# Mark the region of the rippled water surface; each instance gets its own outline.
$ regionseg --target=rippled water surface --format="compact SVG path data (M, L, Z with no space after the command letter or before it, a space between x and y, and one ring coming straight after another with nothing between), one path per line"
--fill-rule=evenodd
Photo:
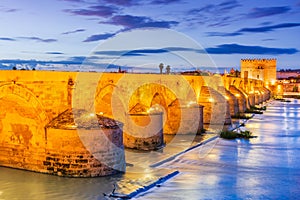
M246 123L246 129L250 130L258 137L248 140L242 139L232 140L216 139L212 141L155 168L148 167L149 165L173 155L187 148L194 139L187 136L180 138L166 149L156 152L146 153L142 152L126 151L126 156L128 164L127 173L108 177L92 178L65 178L0 167L0 199L10 200L15 199L45 199L49 200L56 199L88 200L103 199L102 192L110 192L113 188L112 184L116 182L118 192L129 193L141 186L146 185L175 170L179 170L180 174L160 186L136 198L141 199L300 199L300 101L294 100L289 103L277 102L270 102L266 112L262 115L257 115Z

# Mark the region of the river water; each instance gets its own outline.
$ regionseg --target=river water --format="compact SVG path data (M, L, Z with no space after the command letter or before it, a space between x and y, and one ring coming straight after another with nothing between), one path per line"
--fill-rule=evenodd
M102 192L111 192L113 183L117 183L117 191L127 194L144 185L150 184L160 177L177 170L181 173L155 189L136 197L138 199L300 199L300 101L294 100L289 103L285 102L271 101L263 115L256 115L246 123L246 129L252 131L258 138L247 139L228 140L217 138L186 153L178 156L170 162L166 162L154 168L148 166L173 155L204 139L183 137L163 150L151 153L126 151L126 157L128 164L126 173L113 176L94 178L66 178L0 167L0 199L11 200L15 199L30 200L40 199L55 200L59 199L66 200L86 200L104 199ZM176 147L178 141L182 144ZM213 137L209 133L206 137Z

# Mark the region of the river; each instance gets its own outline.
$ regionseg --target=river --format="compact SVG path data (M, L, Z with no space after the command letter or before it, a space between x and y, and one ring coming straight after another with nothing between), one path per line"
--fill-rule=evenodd
M11 200L18 199L27 200L55 200L93 200L104 199L102 192L110 192L113 188L113 183L117 183L117 192L128 193L140 187L151 183L160 177L176 170L180 171L178 175L152 190L136 197L138 199L238 199L299 199L300 191L300 100L293 100L289 103L285 102L271 101L263 115L256 115L246 123L246 129L252 131L257 137L249 140L245 139L228 140L217 138L186 153L178 156L169 162L162 163L154 168L149 165L180 152L190 146L193 140L193 145L204 139L202 138L196 140L186 137L179 138L181 142L181 147L171 146L161 151L148 153L143 152L125 151L128 164L126 173L113 176L94 178L66 178L0 167L0 199Z

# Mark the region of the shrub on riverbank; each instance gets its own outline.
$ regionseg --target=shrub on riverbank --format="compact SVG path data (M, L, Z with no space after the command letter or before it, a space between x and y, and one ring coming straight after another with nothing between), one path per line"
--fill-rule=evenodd
M220 137L226 139L230 139L243 138L247 139L257 137L252 135L252 134L253 133L247 130L238 132L230 131L226 130L228 131L223 131L220 133Z
M266 106L264 106L260 108L255 106L251 106L249 110L248 108L245 112L246 113L261 114L263 114L262 110L266 110Z
M277 101L286 102L291 102L291 100L282 98L273 98Z
M246 115L243 113L237 113L237 114L230 117L233 119L247 119L247 120L252 118L253 116Z
M220 137L226 139L233 139L237 138L237 133L232 131L223 131L220 133Z

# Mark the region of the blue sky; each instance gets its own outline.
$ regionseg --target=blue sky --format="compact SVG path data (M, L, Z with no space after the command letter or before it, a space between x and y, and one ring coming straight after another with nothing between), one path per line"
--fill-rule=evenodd
M79 67L84 58L90 58L84 62L94 69L103 68L106 64L126 66L134 71L135 67L145 69L156 68L160 62L171 65L173 69L182 70L194 67L214 67L239 68L240 59L247 58L277 58L277 64L279 68L299 68L300 44L299 40L300 26L300 0L280 0L272 1L268 0L252 1L238 0L210 1L178 0L44 0L28 0L24 1L16 0L2 0L0 4L0 68L10 68L15 65L34 67L38 69L71 70ZM161 33L158 37L157 32Z

